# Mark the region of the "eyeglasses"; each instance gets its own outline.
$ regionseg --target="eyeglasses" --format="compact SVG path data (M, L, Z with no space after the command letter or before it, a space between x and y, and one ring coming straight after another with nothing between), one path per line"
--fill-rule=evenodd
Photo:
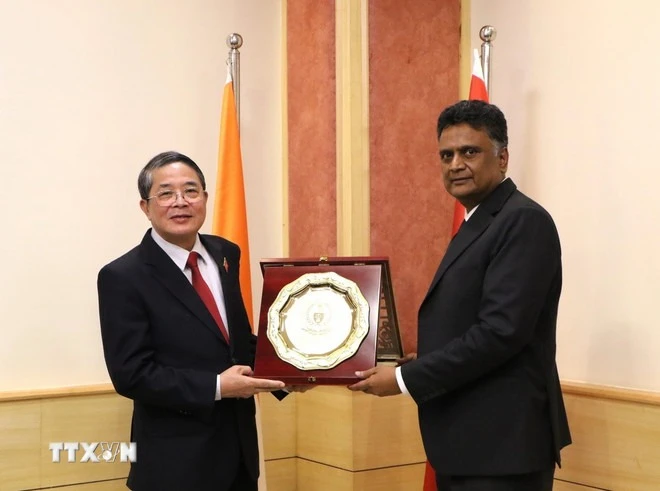
M203 192L198 188L191 187L184 189L181 191L165 190L160 192L153 196L146 198L147 202L149 200L155 199L156 203L161 206L170 206L176 203L179 196L189 204L198 203L203 197Z

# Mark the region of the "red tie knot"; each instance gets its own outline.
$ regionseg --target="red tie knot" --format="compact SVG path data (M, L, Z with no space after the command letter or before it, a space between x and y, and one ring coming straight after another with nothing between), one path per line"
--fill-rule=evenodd
M186 263L186 266L191 269L197 269L198 267L198 262L199 254L194 251L190 252L190 253Z

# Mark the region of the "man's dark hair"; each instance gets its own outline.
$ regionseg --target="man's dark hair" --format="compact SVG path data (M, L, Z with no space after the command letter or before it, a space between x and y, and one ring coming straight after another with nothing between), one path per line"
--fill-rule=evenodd
M478 100L464 100L444 109L438 118L437 127L437 135L438 140L446 127L462 124L466 124L474 129L485 131L498 149L505 148L508 144L507 124L503 113L497 106Z
M140 172L138 179L138 189L142 199L147 199L153 183L153 171L164 166L178 162L186 165L193 169L199 177L203 190L206 190L206 184L204 176L201 170L193 160L185 155L174 151L167 151L159 154L152 158Z

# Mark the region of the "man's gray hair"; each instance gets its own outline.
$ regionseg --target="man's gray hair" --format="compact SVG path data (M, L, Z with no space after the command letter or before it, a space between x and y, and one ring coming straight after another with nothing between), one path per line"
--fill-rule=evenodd
M206 184L204 176L201 170L193 160L185 155L174 151L167 151L159 154L152 158L140 172L137 183L140 197L145 200L149 198L149 193L153 185L153 171L159 168L175 163L179 162L192 168L199 177L203 190L206 190Z

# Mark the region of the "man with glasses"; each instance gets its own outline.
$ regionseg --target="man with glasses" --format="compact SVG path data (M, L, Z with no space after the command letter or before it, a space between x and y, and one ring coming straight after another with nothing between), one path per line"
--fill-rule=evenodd
M223 238L198 233L205 219L208 194L203 173L190 157L174 152L165 152L154 157L139 173L140 207L152 225L138 246L101 269L98 278L99 310L105 360L113 385L118 393L135 401L130 437L137 445L137 459L131 466L127 486L135 491L256 491L259 469L254 393L283 389L283 382L251 378L255 343L241 295L239 280L240 251L237 245Z

